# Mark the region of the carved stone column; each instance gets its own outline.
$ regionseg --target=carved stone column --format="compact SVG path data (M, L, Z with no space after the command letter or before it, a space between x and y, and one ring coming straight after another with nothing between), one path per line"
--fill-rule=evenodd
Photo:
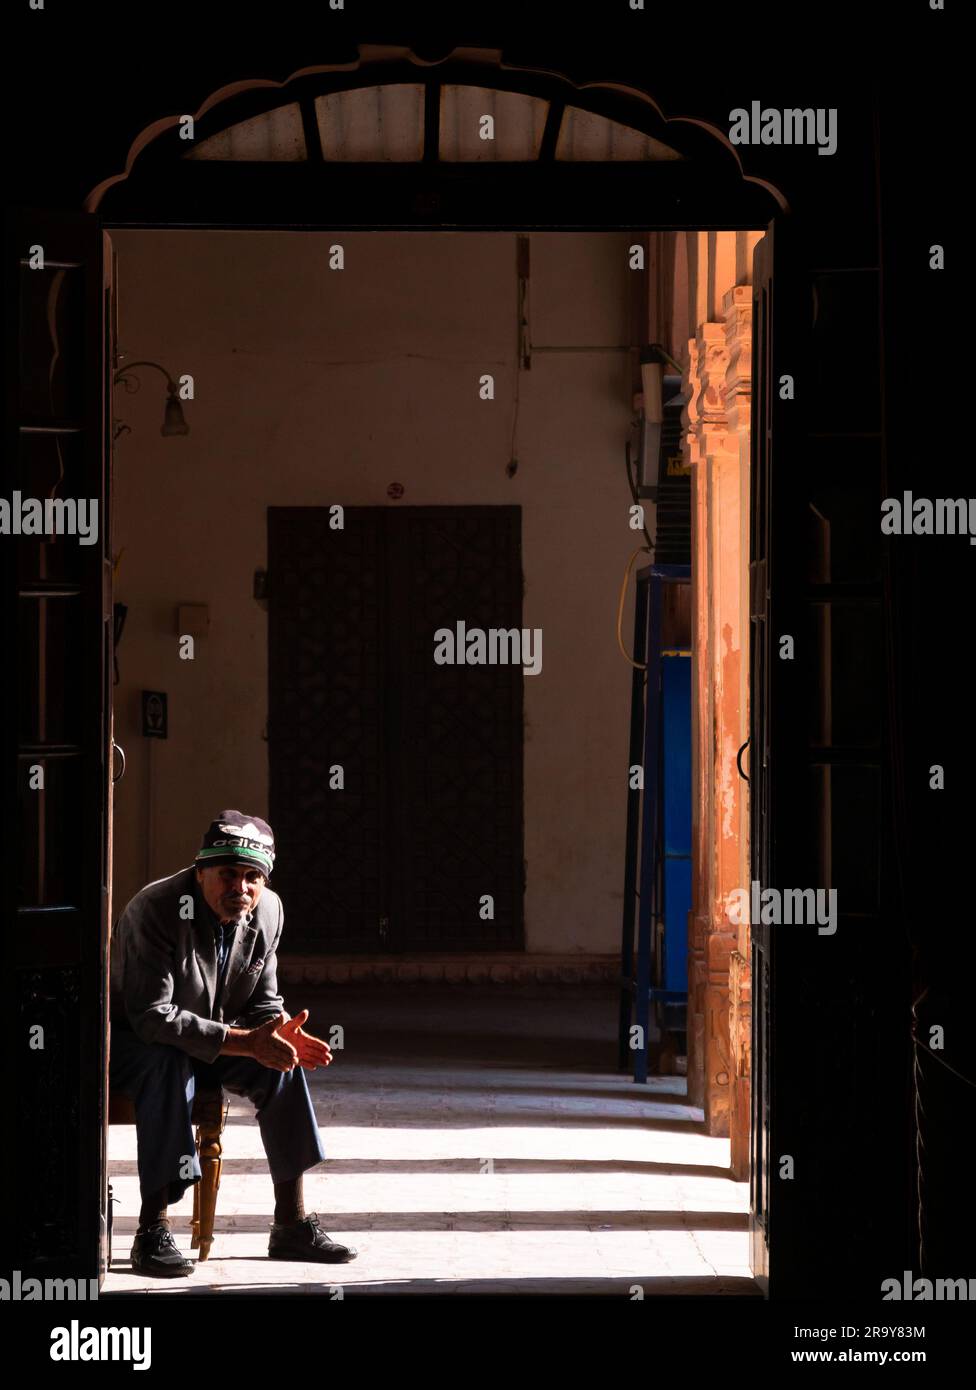
M729 890L737 884L737 826L734 810L734 748L730 767L729 744L737 731L740 653L736 630L737 580L739 565L738 528L737 450L731 450L725 400L729 354L724 323L705 323L699 330L701 381L700 469L705 486L709 559L708 622L708 677L710 685L710 759L706 787L709 798L709 873L708 878L705 1000L704 1111L708 1134L728 1135L732 1063L729 1028L729 956L737 942L724 908Z
M722 633L722 573L729 561L723 553L724 538L716 490L728 485L719 470L725 455L727 429L724 396L728 356L723 323L704 322L690 345L689 399L686 407L687 445L693 478L693 676L695 699L693 742L695 876L689 946L689 1099L703 1107L709 1134L727 1134L730 1061L728 1042L728 954L734 942L716 925L716 899L720 895L723 864L722 842L727 830L717 778L723 709L720 678L724 648Z
M689 368L683 387L682 444L684 460L691 470L691 595L692 629L692 898L688 924L687 1090L690 1103L700 1107L704 1102L706 942L708 930L709 801L707 783L710 758L707 735L711 725L710 684L708 677L708 566L707 515L699 465L699 435L701 383L699 372L699 347L697 339L688 340Z
M728 805L729 817L736 823L737 886L745 887L750 883L749 789L734 766L734 754L749 737L749 679L750 635L748 571L750 506L752 323L752 291L750 286L735 286L723 298L728 361L724 396L728 429L727 447L733 456L739 502L738 510L738 620L740 659L738 673L739 686L735 720L729 722L731 738L725 752L732 791ZM729 979L729 1020L732 1069L729 1102L729 1126L732 1173L739 1180L748 1179L750 1159L751 1035L751 955L748 922L736 927L736 943L730 954Z
M740 1178L748 1175L750 992L748 927L740 928L728 920L729 893L749 883L748 812L747 786L737 772L736 755L747 736L749 635L748 581L752 291L749 286L736 286L724 295L721 322L702 322L690 344L683 419L685 458L692 470L693 709L692 713L693 861L692 907L689 916L688 1095L704 1111L707 1133L731 1136L733 1169Z

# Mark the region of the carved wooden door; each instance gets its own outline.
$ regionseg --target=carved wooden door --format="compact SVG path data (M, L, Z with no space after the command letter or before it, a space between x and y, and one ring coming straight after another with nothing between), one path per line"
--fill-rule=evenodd
M522 796L522 666L514 664L439 664L434 661L435 633L441 629L522 629L522 589L519 507L345 508L340 529L328 508L269 508L270 813L280 850L274 883L286 902L289 948L309 953L519 949L522 942L523 857Z

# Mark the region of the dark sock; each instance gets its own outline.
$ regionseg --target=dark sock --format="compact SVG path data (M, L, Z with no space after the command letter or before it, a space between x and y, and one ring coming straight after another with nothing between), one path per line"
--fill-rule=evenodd
M168 1188L164 1188L143 1198L140 1211L138 1233L145 1234L152 1225L162 1222L169 1226L167 1210L168 1204Z
M277 1224L296 1224L305 1218L303 1194L303 1174L296 1178L286 1182L274 1183L275 1208L274 1219Z

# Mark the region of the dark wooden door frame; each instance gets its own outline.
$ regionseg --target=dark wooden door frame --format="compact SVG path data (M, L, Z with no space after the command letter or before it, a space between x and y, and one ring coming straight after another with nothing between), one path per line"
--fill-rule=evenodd
M401 228L525 230L526 226L522 204L517 218L499 211L504 195L521 186L523 197L533 199L531 173L471 171L453 179L438 166L420 165L378 183L375 165L349 172L342 222L336 224L331 193L327 205L307 179L291 182L295 192L283 222L272 219L243 192L248 170L235 170L235 179L210 169L213 189L222 178L231 210L223 221L217 199L209 199L198 189L184 206L105 206L101 222L92 218L91 227L154 226L158 228L285 225L330 232L344 229ZM649 166L560 170L535 185L540 191L545 184L547 202L529 200L530 227L559 226L566 229L756 227L779 215L769 194L762 209L755 199L755 183L741 198L742 180L727 179L727 165L712 182L705 164L695 170L703 192L692 199L690 182L676 174L660 174L661 203L638 205L636 218L618 222L603 217L590 223L574 220L573 200L588 189L592 207L632 209L643 193L636 188ZM817 1237L809 1223L826 1217L818 1206L803 1224L791 1223L794 1277L803 1282L804 1249ZM262 194L285 196L280 171L267 171ZM13 1262L27 1271L32 1260L18 1249ZM194 175L170 182L171 193L179 183L189 189L189 178L204 182ZM110 648L111 633L104 637L100 657ZM480 178L485 194L470 191ZM780 1258L789 1256L789 1241ZM45 1198L35 1191L35 1202Z

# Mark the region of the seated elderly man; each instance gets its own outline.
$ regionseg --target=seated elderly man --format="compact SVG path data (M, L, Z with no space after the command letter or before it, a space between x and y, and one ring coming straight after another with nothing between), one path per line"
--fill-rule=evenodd
M274 1186L275 1207L268 1252L270 1259L339 1262L355 1258L357 1250L332 1241L303 1207L303 1173L325 1158L304 1072L332 1062L328 1045L303 1031L308 1010L289 1018L276 984L276 954L283 926L283 902L267 885L274 863L274 836L264 820L227 809L212 821L193 865L143 888L128 904L112 934L110 1085L134 1100L142 1212L130 1259L135 1271L160 1276L188 1275L196 1266L175 1247L166 1209L202 1176L190 1121L196 1081L220 1085L253 1101Z

